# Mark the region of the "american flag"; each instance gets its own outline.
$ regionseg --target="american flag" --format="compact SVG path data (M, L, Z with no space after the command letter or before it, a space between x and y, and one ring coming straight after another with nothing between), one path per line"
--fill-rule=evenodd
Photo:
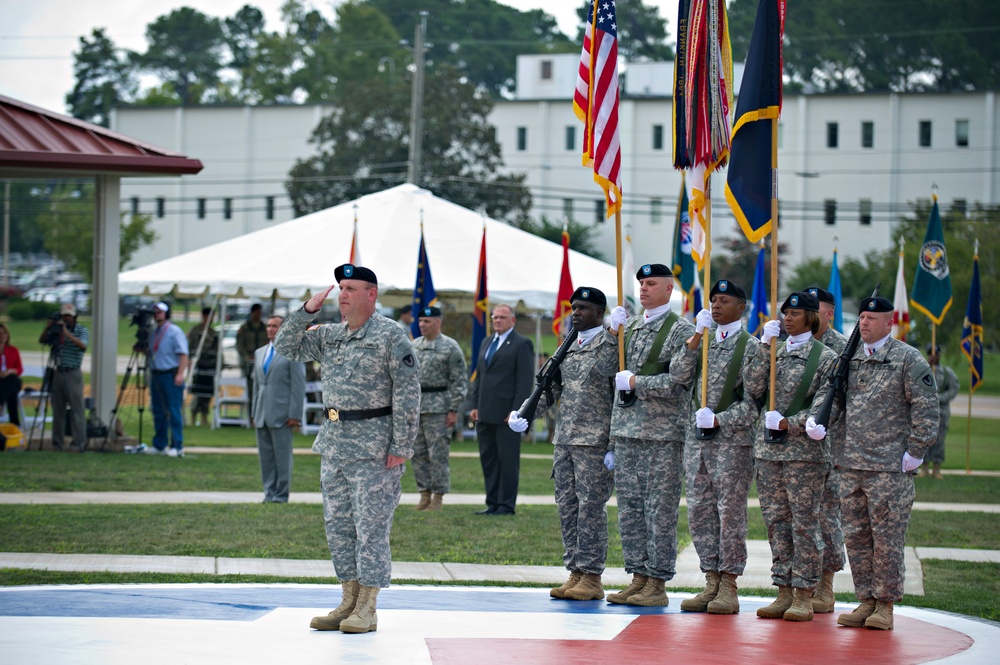
M593 167L595 180L605 192L608 218L621 210L621 151L618 122L619 101L617 24L615 0L593 0L589 11L574 99L574 111L585 126L583 142L583 166Z

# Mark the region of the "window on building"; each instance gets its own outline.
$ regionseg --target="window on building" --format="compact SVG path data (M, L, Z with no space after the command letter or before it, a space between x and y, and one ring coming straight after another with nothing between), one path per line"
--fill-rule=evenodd
M861 148L874 148L874 122L870 121L862 121L861 126Z
M831 226L836 224L836 215L837 207L836 200L830 199L826 199L823 204L824 212L824 220L825 224Z
M206 215L206 198L197 198L197 219L201 220L205 219Z
M871 225L872 217L872 203L871 199L861 199L859 205L859 223L866 226Z
M951 211L956 214L965 217L967 214L967 200L963 198L957 198L952 201Z
M223 203L223 215L225 220L230 220L232 217L232 198L224 198Z
M928 120L919 121L919 147L924 147L928 148L932 146L932 123Z
M839 130L838 123L834 122L829 122L826 126L827 148L838 148Z
M650 224L657 225L662 223L662 199L657 197L650 199Z
M140 214L140 198L134 195L131 199L131 215L135 216Z
M604 199L594 199L595 223L604 223L606 219L606 203Z
M664 126L661 124L656 124L652 126L652 149L656 151L660 151L664 149Z
M574 202L573 198L563 198L563 215L564 219L569 220L573 220L574 218L573 212Z
M527 127L517 127L517 151L525 151L527 147Z
M570 151L575 150L575 132L576 128L573 124L565 127L565 150Z
M162 219L165 215L165 198L161 197L157 197L155 202L156 206L156 217Z
M551 60L542 60L540 64L540 76L541 80L551 80L553 76L553 64Z
M275 211L275 196L268 196L265 200L265 210L266 220L271 221L274 219Z
M966 119L956 120L956 147L969 147L969 121Z

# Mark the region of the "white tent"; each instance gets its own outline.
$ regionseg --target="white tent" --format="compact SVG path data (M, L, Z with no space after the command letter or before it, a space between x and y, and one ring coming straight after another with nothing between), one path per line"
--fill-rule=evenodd
M362 264L374 270L378 276L382 301L387 304L408 302L414 286L421 220L435 289L441 298L468 311L475 290L483 228L486 227L488 296L492 303L507 302L538 311L554 310L562 262L561 246L449 202L411 184L405 184L268 228L119 274L119 291L124 294L222 295L255 298L303 299L334 282L334 268L348 261L355 213L357 217L358 246ZM612 304L618 299L615 266L570 250L570 267L574 286L594 286L604 291Z

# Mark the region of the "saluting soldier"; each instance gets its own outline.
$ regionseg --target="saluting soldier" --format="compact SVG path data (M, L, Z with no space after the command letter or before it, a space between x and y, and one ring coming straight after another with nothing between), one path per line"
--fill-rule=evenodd
M321 455L321 482L327 539L334 567L343 589L342 603L327 616L314 617L309 625L314 629L361 633L377 630L376 600L380 588L389 587L391 568L389 537L393 514L399 500L405 459L411 458L419 421L419 397L418 364L406 333L393 321L375 313L378 288L374 271L347 263L334 269L340 291L338 298L343 323L309 327L333 286L318 294L289 316L276 335L275 349L290 360L301 362L316 360L321 363L326 418L312 448Z
M571 295L572 325L578 333L559 368L560 379L553 385L553 396L560 403L554 441L553 475L564 550L563 561L570 574L565 584L550 590L551 597L574 600L599 600L605 597L601 577L605 568L608 544L608 523L606 506L613 488L613 472L605 467L604 458L608 450L611 414L614 396L612 378L617 370L617 345L601 333L607 302L605 294L596 288L580 287ZM508 425L516 432L524 432L529 425L522 408L510 414ZM532 418L540 417L546 410L546 400L541 400Z
M939 424L938 393L932 370L917 349L891 337L893 304L884 297L862 299L859 316L860 337L865 344L859 346L850 363L844 415L846 422L846 442L835 451L835 461L840 470L841 505L845 542L859 605L853 612L838 616L838 625L888 630L893 628L893 604L903 598L904 566L904 539L915 494L912 474L920 465L927 450L936 440Z
M832 613L836 600L833 589L834 573L844 569L846 558L842 526L838 477L840 472L832 466L826 480L820 508L820 524L824 543L822 573L819 583L813 593L812 605L814 613ZM848 339L830 325L835 312L836 301L830 292L816 285L805 290L819 300L819 329L813 337L840 357L847 345ZM840 418L830 425L827 435L833 448L843 445L845 435L844 420Z
M643 313L628 320L624 307L614 307L611 316L612 330L605 333L609 338L624 344L626 369L617 373L615 379L617 390L634 391L635 401L629 404L616 400L612 411L611 443L606 462L616 471L619 521L625 570L633 576L630 585L621 592L607 595L607 602L643 606L667 606L665 582L674 577L677 551L677 517L683 477L683 449L686 425L690 415L691 395L697 353L687 348L686 343L694 331L693 325L670 310L669 302L674 284L672 272L664 264L646 264L637 271ZM617 340L618 327L625 323L624 340Z
M758 341L743 329L742 318L746 305L746 293L743 287L729 280L719 280L710 291L711 311L703 309L696 315L695 334L688 343L689 349L698 350L705 332L713 336L708 351L707 403L695 412L687 427L684 456L689 529L706 579L705 589L692 598L682 601L681 610L730 615L739 612L736 578L744 572L747 558L746 536L748 528L747 499L753 474L753 445L759 409L753 397L745 394L743 378L755 356ZM696 401L700 398L701 382L696 380L693 387ZM708 438L699 438L698 432L703 431ZM710 327L713 321L718 325L713 332Z
M413 340L413 350L419 362L419 371L421 398L420 407L420 423L412 461L414 475L421 498L415 510L441 510L443 496L450 490L450 433L457 421L457 413L468 391L467 368L463 353L457 341L441 333L442 313L439 307L429 306L419 311L418 320L421 336Z
M768 411L758 429L755 450L758 493L772 555L772 580L779 590L777 598L768 606L757 610L757 617L795 621L809 621L813 619L812 594L822 576L823 542L819 518L821 499L831 465L830 452L824 429L820 432L807 421L811 404L822 399L829 387L828 379L836 364L837 355L812 338L819 327L819 301L807 292L792 292L780 307L788 337L782 344L777 341L781 325L775 320L765 323L760 345L756 349L756 360L746 378L747 387L757 400L763 402L768 399L770 344L778 343L774 381L775 391L774 410ZM769 441L765 430L784 430L786 435L779 441Z

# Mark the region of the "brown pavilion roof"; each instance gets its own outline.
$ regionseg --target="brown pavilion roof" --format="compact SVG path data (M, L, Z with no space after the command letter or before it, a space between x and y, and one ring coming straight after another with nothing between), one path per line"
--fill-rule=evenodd
M59 171L173 175L196 174L204 168L200 161L75 118L61 115L0 95L0 169L22 169L28 171Z

